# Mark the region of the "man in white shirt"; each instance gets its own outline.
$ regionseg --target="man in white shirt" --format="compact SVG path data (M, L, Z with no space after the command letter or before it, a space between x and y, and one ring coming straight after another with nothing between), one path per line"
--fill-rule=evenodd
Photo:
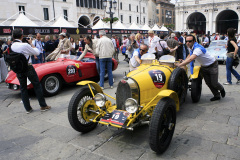
M207 35L208 34L204 34L204 40L202 44L204 48L207 48L209 45L209 39Z
M209 100L212 101L220 100L220 92L222 97L225 97L225 91L223 87L218 81L218 63L215 58L208 54L205 48L197 43L195 37L192 35L187 35L186 39L186 43L189 49L190 49L190 53L186 59L182 63L178 64L176 64L176 66L181 67L186 65L190 63L190 70L192 75L193 73L193 61L196 59L201 65L201 70L200 70L203 76L206 83L210 89L214 96L214 97Z
M148 44L149 48L148 53L155 53L156 52L155 48L157 43L159 42L160 38L154 35L154 31L153 30L149 30L148 33L149 37L148 38Z
M146 54L149 48L148 47L146 44L141 44L140 48L134 50L132 58L131 58L129 63L130 71L135 70L139 65L140 67L141 61L141 59L140 61L142 55Z
M104 30L100 30L99 32L100 38L98 41L96 48L96 54L100 55L99 56L100 68L100 86L103 90L104 89L104 85L105 67L107 70L108 76L110 88L112 89L113 87L113 83L112 66L112 57L115 51L115 49L112 40L107 37L106 38L106 33Z
M36 72L34 68L31 64L32 61L31 60L30 56L34 55L35 56L39 55L40 54L38 49L32 44L32 39L28 40L28 43L22 43L23 35L22 31L19 29L15 29L13 32L13 37L14 41L12 45L11 46L11 50L14 52L20 53L25 55L26 59L30 60L27 62L29 63L27 72L22 73L18 73L17 75L18 81L19 79L21 92L22 101L26 110L26 113L31 113L33 110L31 106L29 101L29 97L27 87L27 78L29 79L32 84L36 94L36 96L39 102L40 108L41 106L41 111L46 111L52 108L46 104L45 100L43 95L42 88L41 84L39 80Z
M39 33L37 33L35 41L33 41L33 45L38 49L40 53L39 56L32 56L32 63L34 64L43 63L43 48L41 38L41 34Z

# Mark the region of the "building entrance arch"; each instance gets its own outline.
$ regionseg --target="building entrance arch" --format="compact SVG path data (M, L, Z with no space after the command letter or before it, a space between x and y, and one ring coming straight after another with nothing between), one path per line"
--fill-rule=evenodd
M221 12L220 12L217 17L216 20L216 32L223 34L223 33L227 33L227 29L230 28L235 28L238 32L238 26L239 28L238 24L239 18L236 12L232 10L225 10Z
M193 32L199 34L205 34L206 32L206 18L202 13L198 12L195 12L190 15L189 16L187 20L187 24L189 29L193 29Z
M91 21L89 17L84 15L80 17L78 22L78 26L81 28L86 27L90 27L87 25L89 25Z

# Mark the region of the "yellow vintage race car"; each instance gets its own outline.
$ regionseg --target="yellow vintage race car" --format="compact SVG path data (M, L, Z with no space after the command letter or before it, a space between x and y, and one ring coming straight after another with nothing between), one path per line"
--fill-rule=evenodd
M193 75L187 76L187 68L184 69L174 66L175 58L168 55L166 56L162 56L159 61L151 59L144 59L138 69L130 72L119 82L116 93L116 99L104 93L97 83L90 81L82 81L77 84L83 86L73 95L68 108L68 118L71 125L76 131L83 132L88 132L94 129L99 124L130 130L134 130L135 127L149 122L149 143L152 150L158 153L163 153L168 147L172 139L176 124L176 111L179 111L180 105L184 103L187 93L189 87L191 91L192 102L198 102L201 96L202 78L200 74L200 66L195 66ZM116 104L112 105L112 104L109 98L116 100Z

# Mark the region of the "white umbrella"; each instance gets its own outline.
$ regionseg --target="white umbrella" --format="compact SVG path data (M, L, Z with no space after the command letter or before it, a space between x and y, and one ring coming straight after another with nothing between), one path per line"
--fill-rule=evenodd
M57 21L52 25L50 26L54 27L75 27L71 24L61 16L57 19Z
M113 27L113 29L127 29L119 20Z
M93 29L109 29L110 27L100 19L92 28Z
M27 17L22 13L20 13L16 20L9 25L12 26L39 26L33 22Z
M163 25L160 30L163 31L168 31L168 29Z
M152 29L152 30L156 31L160 31L160 29L157 25L156 23Z
M141 30L134 22L133 23L128 29L133 30Z
M140 29L145 30L151 30L151 28L146 24Z

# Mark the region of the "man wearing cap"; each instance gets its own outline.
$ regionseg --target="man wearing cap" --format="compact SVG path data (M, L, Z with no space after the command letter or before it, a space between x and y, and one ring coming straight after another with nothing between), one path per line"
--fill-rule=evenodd
M57 60L61 54L65 54L70 55L70 51L72 48L72 46L70 41L67 37L66 39L66 33L60 33L59 36L60 36L60 40L57 48L50 54L46 57L46 60Z
M61 33L59 34L60 38L60 41L58 47L62 48L61 49L61 54L65 54L70 55L70 51L72 48L72 46L70 40L66 37L66 33Z
M148 33L149 37L148 38L148 44L149 48L148 53L155 53L156 52L155 49L157 43L159 42L160 38L154 35L154 31L153 30L149 30Z

